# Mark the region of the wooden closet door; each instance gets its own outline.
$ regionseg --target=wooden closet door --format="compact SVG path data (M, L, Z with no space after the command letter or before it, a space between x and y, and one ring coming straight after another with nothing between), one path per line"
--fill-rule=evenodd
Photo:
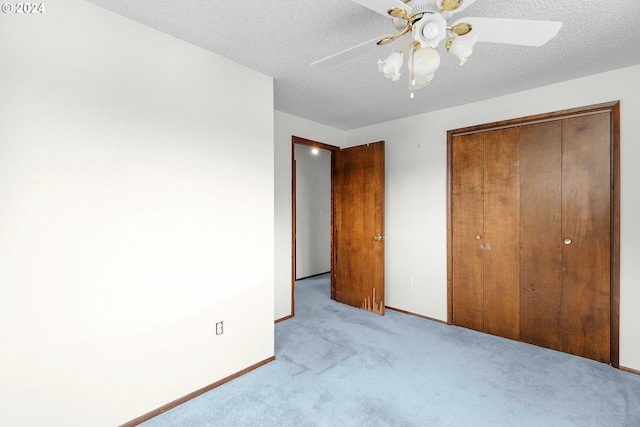
M483 133L457 136L453 139L451 149L452 165L452 232L452 249L455 254L452 261L453 324L483 332L483 242L482 237L484 233L483 224Z
M449 277L449 319L453 324L573 354L618 366L619 360L620 161L619 156L619 102L608 103L448 131L450 200L448 223Z
M562 334L562 291L561 272L562 220L562 125L560 121L524 126L520 130L520 307L520 339L525 342L561 351L563 343Z
M611 274L611 117L610 113L597 113L563 120L562 127L563 158L562 175L563 186L562 215L562 286L563 351L603 362L610 363Z
M491 334L518 340L520 328L519 227L519 128L514 127L484 133L484 180L483 184L484 202L484 283L483 289L484 315L484 331Z

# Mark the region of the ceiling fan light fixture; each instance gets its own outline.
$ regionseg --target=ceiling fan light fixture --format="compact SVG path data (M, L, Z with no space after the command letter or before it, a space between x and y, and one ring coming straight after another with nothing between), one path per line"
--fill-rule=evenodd
M423 47L414 49L408 65L412 80L423 80L429 76L432 76L439 67L440 63L440 56L436 50L430 47Z
M446 38L445 49L458 59L462 66L472 54L476 41L527 46L541 46L555 37L562 26L562 22L480 17L464 17L448 25L447 21L455 14L474 4L478 0L352 0L357 3L391 19L393 25L399 32L395 34L382 36L312 63L312 65L320 63L332 65L373 45L387 45L410 34L412 40L402 48L393 52L384 60L378 60L378 68L389 80L396 81L401 77L400 70L406 59L409 73L408 80L411 98L415 97L413 91L429 84L440 65L440 56L436 49Z
M401 77L400 70L405 60L404 52L398 51L393 51L384 61L379 59L378 64L378 68L385 76L393 81L397 81Z
M419 89L424 87L428 85L433 79L435 75L436 74L432 74L430 75L417 77L411 82L412 84L412 89Z
M447 25L445 18L440 14L432 13L425 13L424 16L413 25L413 38L417 41L424 47L430 47L435 48L446 37Z
M477 41L477 36L470 36L458 37L452 37L447 40L446 46L448 51L455 56L460 60L460 65L464 65L469 56L472 54L474 46Z
M398 31L402 31L407 25L408 22L409 21L398 18L392 18L391 20L393 25Z

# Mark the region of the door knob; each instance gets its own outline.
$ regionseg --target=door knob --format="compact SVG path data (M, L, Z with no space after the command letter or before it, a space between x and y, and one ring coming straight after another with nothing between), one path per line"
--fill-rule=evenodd
M378 234L374 237L375 242L376 241L381 241L384 237L382 235Z
M476 240L480 240L481 239L481 235L479 234L478 233L475 237Z
M570 245L572 242L572 240L568 238L564 239L563 243L566 245Z

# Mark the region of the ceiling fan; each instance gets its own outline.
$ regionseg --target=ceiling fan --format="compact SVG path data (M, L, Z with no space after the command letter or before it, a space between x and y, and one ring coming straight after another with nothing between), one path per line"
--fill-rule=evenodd
M477 0L351 0L357 3L390 18L398 33L381 36L315 62L310 65L333 65L355 55L360 54L377 45L385 45L411 34L411 39L402 47L394 51L384 60L378 61L378 69L388 78L394 81L399 80L401 67L406 61L409 73L410 94L413 99L413 90L421 88L429 84L440 64L440 56L436 49L444 40L445 50L457 57L462 66L471 54L477 41L532 46L541 46L556 36L562 25L562 22L469 17L455 20L451 17L472 5Z

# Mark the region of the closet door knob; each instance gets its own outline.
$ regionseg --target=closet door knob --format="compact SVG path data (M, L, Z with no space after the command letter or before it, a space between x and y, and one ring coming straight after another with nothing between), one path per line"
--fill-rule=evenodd
M566 245L570 245L572 242L572 240L568 238L564 239L563 243Z
M480 234L477 234L475 237L476 240L480 240L482 238Z

